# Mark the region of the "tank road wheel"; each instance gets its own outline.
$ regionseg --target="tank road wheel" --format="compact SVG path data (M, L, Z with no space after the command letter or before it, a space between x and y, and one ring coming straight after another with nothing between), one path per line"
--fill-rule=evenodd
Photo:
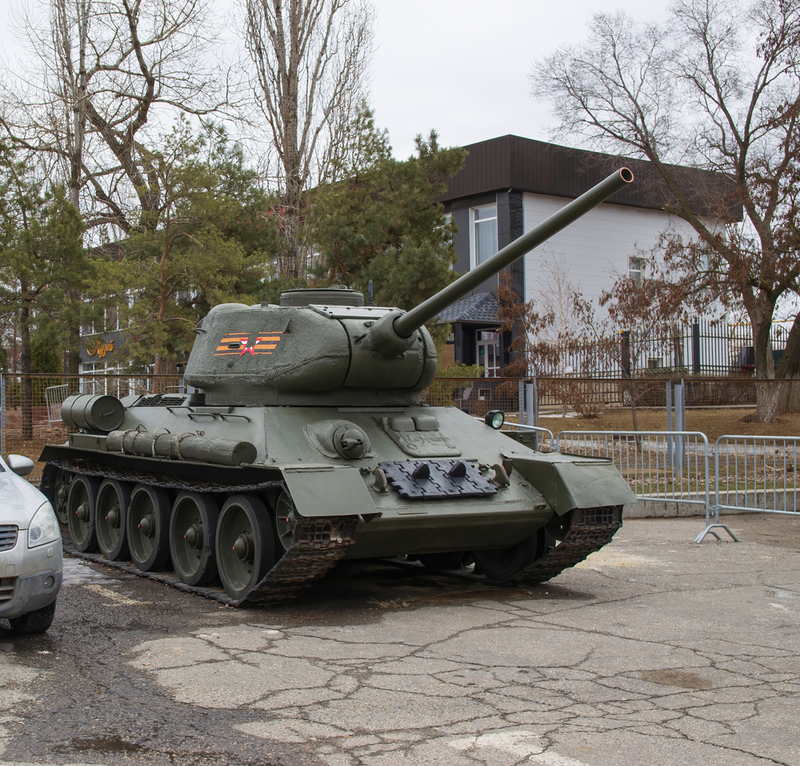
M181 580L188 585L206 585L214 579L217 573L215 547L216 532L219 513L218 505L212 496L189 492L181 492L173 505L170 523L169 544L173 565Z
M296 519L294 503L286 491L282 491L277 500L275 507L275 522L277 541L279 543L278 552L282 555L290 548L294 540L294 536L296 524Z
M78 551L85 552L92 552L97 550L97 540L95 524L95 514L97 494L99 481L93 478L85 476L76 476L71 484L67 499L67 526L73 544Z
M229 595L237 599L244 597L264 576L275 564L275 541L267 508L258 498L247 495L235 495L228 499L220 512L216 543L217 566L222 583Z
M135 486L131 494L127 523L127 533L130 556L133 563L142 571L165 570L169 560L170 552L168 536L171 505L168 495L163 489L140 484Z
M67 524L68 520L67 502L71 483L73 479L72 474L61 469L55 469L52 479L51 491L48 495L52 497L52 504L57 517L61 524Z
M97 540L100 551L109 560L126 559L128 554L128 547L125 535L126 519L130 500L131 490L129 485L115 480L107 479L102 482L98 491L96 509L96 524Z
M476 566L491 584L506 585L511 583L515 575L546 553L547 549L546 543L545 530L541 528L514 545L504 549L498 549L478 551L473 552Z

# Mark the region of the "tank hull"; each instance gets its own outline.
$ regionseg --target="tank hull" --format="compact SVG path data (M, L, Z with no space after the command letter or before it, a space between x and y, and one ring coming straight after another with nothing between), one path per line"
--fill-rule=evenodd
M538 452L456 409L418 406L396 407L206 407L191 395L168 399L125 401L123 421L111 433L75 433L67 444L47 446L41 456L48 463L42 487L63 515L78 515L81 508L70 487L81 476L88 496L113 482L122 487L119 494L161 492L167 518L175 513L181 492L208 499L220 510L232 499L246 498L245 511L253 504L256 531L263 530L273 551L268 569L237 591L220 596L228 603L281 600L295 595L341 559L428 555L450 552L509 551L586 511L603 508L603 545L621 524L621 506L632 498L629 489L609 461ZM191 459L209 453L224 462L226 455L245 454L252 462L235 465ZM101 529L105 505L100 499L92 510L90 523ZM516 581L548 579L538 570L526 579L515 571ZM79 541L82 555L98 556L92 545ZM197 591L220 598L219 588L197 587ZM171 581L169 560L161 566L162 578ZM540 563L555 541L532 557ZM282 583L277 589L269 582L272 575ZM69 527L80 538L84 526ZM562 560L569 546L559 545ZM151 568L147 576L160 576ZM293 580L289 588L281 580Z

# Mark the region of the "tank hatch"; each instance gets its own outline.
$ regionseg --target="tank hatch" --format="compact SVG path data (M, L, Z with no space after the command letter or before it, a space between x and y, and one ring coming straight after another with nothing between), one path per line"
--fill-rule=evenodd
M396 416L379 418L378 421L385 431L402 450L413 457L440 457L451 456L456 457L462 454L461 450L455 442L439 430L438 422L436 418L429 416Z
M280 294L280 306L300 307L315 304L334 306L344 306L357 307L365 305L363 294L359 291L343 287L331 287L329 288L300 288L284 291Z

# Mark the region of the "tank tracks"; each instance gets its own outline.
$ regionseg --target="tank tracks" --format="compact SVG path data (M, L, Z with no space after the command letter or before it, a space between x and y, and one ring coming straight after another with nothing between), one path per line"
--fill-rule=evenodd
M231 606L239 606L245 602L255 604L272 604L294 598L329 571L338 563L354 540L355 517L297 518L292 545L261 580L240 599L233 598L222 588L194 586L186 584L174 572L153 572L143 571L123 561L109 560L99 553L80 551L74 548L65 531L64 548L70 555L170 585L182 591L198 594ZM89 464L78 465L60 461L49 461L49 465L68 472L103 479L107 478L133 483L143 483L162 488L184 491L234 494L284 488L282 482L272 481L243 485L202 484L156 478L151 475L114 471Z
M64 549L73 556L167 584L180 590L204 596L230 606L240 606L245 602L256 605L269 605L292 599L328 573L345 555L349 546L354 542L355 517L299 517L296 522L293 543L265 576L242 598L234 599L222 588L193 586L185 583L173 572L146 572L122 561L107 559L99 553L81 552L74 548L65 532ZM509 584L523 587L535 585L551 579L606 545L621 526L622 506L574 510L569 530L562 541L511 578ZM243 485L202 484L155 478L151 475L114 471L90 465L80 465L59 461L50 461L49 465L71 473L135 483L140 482L167 489L230 494L284 488L282 482L272 481Z
M566 569L575 565L610 542L614 534L622 525L622 506L574 510L571 525L564 539L535 561L524 568L511 579L511 583L522 587L541 583L551 579Z

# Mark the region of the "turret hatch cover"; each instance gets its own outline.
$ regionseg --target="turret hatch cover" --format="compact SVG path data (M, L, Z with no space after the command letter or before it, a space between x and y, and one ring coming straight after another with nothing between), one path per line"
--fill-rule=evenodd
M335 319L378 320L392 309L382 307L354 306L321 305L317 304L313 304L308 307L314 311L328 318Z

